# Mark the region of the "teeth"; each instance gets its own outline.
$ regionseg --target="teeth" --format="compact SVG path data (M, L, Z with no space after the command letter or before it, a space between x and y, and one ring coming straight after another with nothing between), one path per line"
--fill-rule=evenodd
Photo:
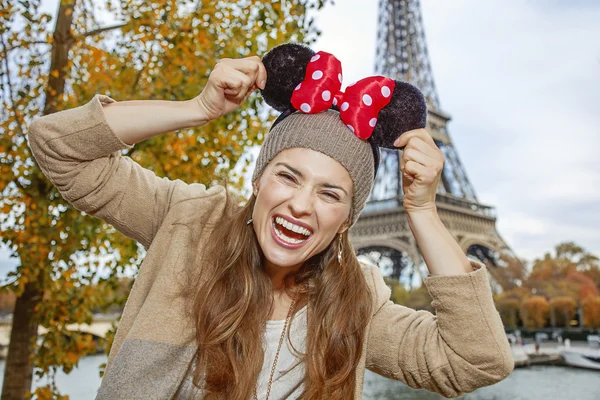
M312 234L308 230L307 229L300 226L294 224L288 221L281 217L276 217L276 223L285 227L285 228L308 237Z
M289 243L291 244L295 244L303 242L305 240L302 240L291 238L288 237L281 232L280 233L279 229L275 228L275 231L278 237L284 241Z

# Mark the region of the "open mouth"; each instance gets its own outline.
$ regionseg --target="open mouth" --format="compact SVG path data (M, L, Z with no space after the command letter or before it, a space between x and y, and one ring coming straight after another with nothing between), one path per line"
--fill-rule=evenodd
M274 230L278 238L284 242L289 244L296 245L305 242L312 234L312 232L306 228L295 224L279 216L273 217L273 224Z

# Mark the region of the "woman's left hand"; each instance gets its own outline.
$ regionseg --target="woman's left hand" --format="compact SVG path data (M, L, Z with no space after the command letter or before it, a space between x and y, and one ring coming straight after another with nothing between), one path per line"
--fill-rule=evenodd
M403 204L407 213L425 211L436 211L436 192L443 168L445 160L444 156L426 129L417 129L403 133L393 145L400 148L405 147L402 153L400 164L400 169L402 173L402 186L404 195Z

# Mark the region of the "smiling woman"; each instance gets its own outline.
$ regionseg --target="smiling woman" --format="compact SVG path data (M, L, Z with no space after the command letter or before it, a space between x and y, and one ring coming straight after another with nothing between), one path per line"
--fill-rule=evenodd
M331 243L335 236L347 230L352 203L352 181L348 173L340 163L327 155L305 148L292 148L281 151L265 169L260 179L255 181L254 192L256 199L253 216L253 225L259 243L266 260L265 267L274 272L280 267L287 267L293 270L297 269L308 259L322 252ZM277 281L274 286L280 286Z
M148 251L128 299L109 356L98 399L335 399L361 399L365 369L452 398L505 378L515 366L499 315L495 309L484 264L468 260L441 222L435 208L435 192L445 159L425 129L426 106L423 96L414 86L382 77L367 77L341 93L341 67L333 55L290 44L275 48L263 58L223 59L216 64L202 93L190 101L116 101L102 94L80 107L39 118L30 125L30 147L42 171L73 206L112 225L122 233L140 242ZM120 152L143 140L184 127L199 126L236 109L254 89L261 89L266 102L281 112L264 141L252 179L253 192L246 204L238 205L221 185L207 189L204 185L160 178ZM379 147L404 148L401 161L405 207L411 228L431 274L424 281L432 297L436 315L391 303L390 291L376 267L359 263L348 236L367 200L379 163Z

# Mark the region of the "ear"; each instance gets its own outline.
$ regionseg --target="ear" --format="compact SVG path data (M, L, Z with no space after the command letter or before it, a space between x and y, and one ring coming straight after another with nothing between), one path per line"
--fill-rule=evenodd
M350 221L348 218L340 227L337 233L340 234L341 234L348 230L350 225Z
M258 195L258 178L252 185L253 189L253 193L255 197Z

